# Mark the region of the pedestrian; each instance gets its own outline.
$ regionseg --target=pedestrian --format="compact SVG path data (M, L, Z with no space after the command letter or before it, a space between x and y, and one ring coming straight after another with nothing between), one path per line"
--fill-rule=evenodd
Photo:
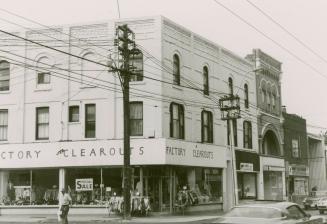
M63 188L62 187L61 192L59 192L58 198L59 204L59 208L60 220L62 224L68 224L68 218L69 206L72 200L67 190L68 189Z

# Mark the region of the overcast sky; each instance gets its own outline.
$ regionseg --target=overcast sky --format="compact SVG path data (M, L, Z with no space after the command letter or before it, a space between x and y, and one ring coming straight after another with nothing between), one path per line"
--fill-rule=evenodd
M248 0L268 14L322 58L318 57L295 40L264 16L255 8L245 0L216 0L232 10L238 15L299 58L297 59L285 50L243 22L213 0L119 0L121 18L157 15L162 15L243 57L255 48L260 48L264 51L283 63L282 88L282 103L287 106L288 113L295 113L307 119L307 125L313 125L327 127L327 104L325 100L327 81L327 31L326 27L327 15L327 0ZM98 21L118 18L117 0L50 0L30 0L26 1L16 0L2 0L0 7L47 25L54 25ZM0 17L25 25L31 26L31 24L0 11ZM13 27L4 22L0 21L1 29L12 29ZM319 132L319 129L308 129L313 132Z

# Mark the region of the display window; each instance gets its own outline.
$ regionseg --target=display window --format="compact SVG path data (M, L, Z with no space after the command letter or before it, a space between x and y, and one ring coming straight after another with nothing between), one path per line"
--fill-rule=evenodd
M54 169L47 169L43 170L25 170L3 171L6 191L2 198L2 203L5 205L53 205L58 204L57 197L58 199L58 193L59 171Z

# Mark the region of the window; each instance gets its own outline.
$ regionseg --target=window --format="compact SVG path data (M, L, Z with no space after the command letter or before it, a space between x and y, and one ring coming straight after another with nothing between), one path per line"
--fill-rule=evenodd
M10 73L10 66L9 62L5 61L1 61L0 64L0 91L5 91L9 90Z
M43 140L49 139L49 107L38 107L40 108L36 108L36 139L39 140Z
M49 84L50 82L50 73L48 72L39 72L38 75L37 80L37 84Z
M178 55L175 54L173 57L173 84L178 85L180 85L180 61Z
M213 117L211 112L207 111L202 111L202 116L201 120L202 126L201 133L202 131L202 142L213 143Z
M70 106L69 109L69 122L79 122L79 106L75 105L74 106Z
M299 143L298 139L292 139L292 157L297 158L299 158L300 154L299 156Z
M271 94L269 91L267 94L267 108L270 112L271 108Z
M178 104L174 103L171 103L170 108L170 137L181 139L184 139L184 109L183 105Z
M248 86L246 83L244 86L244 104L245 108L249 108L249 99Z
M203 92L205 95L209 95L209 80L208 73L208 69L205 65L203 68Z
M133 136L142 136L143 134L143 102L131 102L130 105L130 135Z
M229 77L228 80L229 94L232 95L233 95L233 81L231 77Z
M234 141L234 146L237 146L238 145L237 140L237 120L235 119L232 120L233 125ZM227 121L227 137L228 145L230 145L230 123L228 119Z
M95 138L96 136L96 105L94 104L86 104L85 107L85 138Z
M7 140L8 128L8 110L0 110L0 141L5 141Z
M130 59L132 67L133 74L130 77L130 81L142 81L143 79L143 53L139 50L137 50L137 53L133 54L132 55Z
M244 121L243 124L243 138L244 148L251 149L252 149L252 127L251 122L248 121Z

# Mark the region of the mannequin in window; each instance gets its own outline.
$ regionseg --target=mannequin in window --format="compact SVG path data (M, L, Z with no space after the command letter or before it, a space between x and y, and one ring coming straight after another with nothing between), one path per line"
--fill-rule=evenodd
M7 190L7 194L10 202L16 201L15 200L15 190L12 182L10 180L8 183Z

